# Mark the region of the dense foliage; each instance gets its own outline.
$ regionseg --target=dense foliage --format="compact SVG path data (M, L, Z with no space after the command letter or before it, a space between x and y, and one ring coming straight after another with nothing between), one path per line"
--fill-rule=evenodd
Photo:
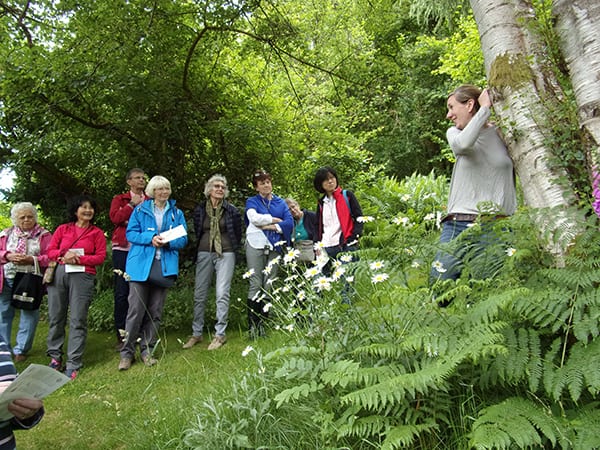
M436 247L435 211L440 211L441 179L416 177L403 182L390 181L378 186L380 203L371 207L374 220L369 222L360 261L340 266L328 283L313 272L287 262L288 274L271 298L275 326L289 335L289 344L264 356L249 347L244 354L257 356L258 370L233 379L231 393L202 401L196 425L188 430L185 444L193 448L239 447L248 448L273 448L289 446L288 428L300 443L292 448L536 448L591 449L600 445L596 430L600 419L597 408L600 381L596 369L600 359L598 287L600 283L597 220L588 222L586 231L572 249L564 268L555 268L536 235L527 209L496 225L497 241L489 253L471 255L461 280L445 283L443 297L433 298L427 280ZM351 306L340 303L341 281L352 272L355 295ZM487 279L474 276L481 265L493 270ZM451 301L447 308L439 307L439 300ZM468 232L479 233L478 226Z
M448 160L439 157L442 144L445 95L450 83L447 71L438 71L441 56L453 53L449 29L419 22L409 14L409 4L390 0L327 2L173 2L95 2L85 5L69 1L39 1L26 3L0 2L0 57L3 62L0 74L0 163L13 169L18 178L9 200L29 200L39 204L53 226L62 221L66 196L85 191L97 197L101 206L101 227L110 228L105 214L111 197L124 188L123 177L129 167L143 167L151 176L159 172L173 181L174 196L186 211L198 200L204 180L215 171L227 175L233 190L233 198L239 205L250 191L249 176L255 168L265 167L274 174L277 188L313 205L314 197L310 181L316 168L324 164L337 166L343 180L351 181L374 163L384 165L386 174L399 176L448 169ZM474 64L473 70L481 80L481 64Z

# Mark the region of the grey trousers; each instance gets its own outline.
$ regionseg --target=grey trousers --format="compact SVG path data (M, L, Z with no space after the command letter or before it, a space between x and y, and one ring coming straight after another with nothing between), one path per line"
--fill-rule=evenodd
M195 276L194 303L194 316L192 326L192 331L194 336L202 336L204 324L205 309L208 292L212 281L213 273L216 273L216 317L215 332L217 336L224 336L227 325L230 299L230 291L231 283L234 272L236 255L232 252L226 252L219 256L213 252L198 252L197 257Z
M55 278L52 284L48 285L48 312L49 328L47 340L47 355L58 360L63 360L63 347L65 339L65 328L67 321L69 317L69 333L67 347L67 355L66 370L79 370L83 365L82 361L87 335L87 319L89 307L93 297L95 276L88 273L65 273L65 265L58 265L55 274Z
M135 354L135 346L139 339L141 357L152 353L156 344L162 316L165 301L168 289L155 286L150 283L144 282L130 282L128 299L129 305L125 329L126 333L124 344L121 351L121 358L133 358Z
M249 327L252 328L262 323L262 321L268 317L268 313L263 310L265 303L261 296L262 294L270 292L273 288L272 283L277 276L278 268L277 264L273 265L270 273L266 274L262 272L272 260L279 256L278 252L274 250L262 249L256 249L252 247L247 243L246 248L246 253L247 267L254 270L249 278L250 286L249 286L247 302Z

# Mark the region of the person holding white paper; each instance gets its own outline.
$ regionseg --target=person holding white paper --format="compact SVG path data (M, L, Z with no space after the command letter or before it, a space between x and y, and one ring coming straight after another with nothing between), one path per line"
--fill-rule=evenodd
M0 450L13 450L17 447L13 431L17 429L30 429L39 423L44 414L43 404L42 400L36 399L18 398L9 403L7 408L8 414L2 411L2 415L13 416L9 419L0 421ZM0 381L0 392L2 392L17 378L17 372L10 356L10 352L7 344L3 336L0 336Z
M49 366L59 371L63 369L63 347L65 339L65 327L69 316L69 334L67 348L66 375L72 379L76 377L83 364L82 360L87 336L87 322L88 310L93 297L96 267L104 262L106 255L106 239L102 230L93 224L97 208L96 200L86 195L80 195L70 200L68 210L70 221L57 227L48 248L48 255L50 259L58 262L53 282L48 285L48 314L49 328L47 342L47 354L51 359ZM74 272L65 270L67 265L76 265L83 266L83 271Z
M126 271L130 280L129 305L125 328L126 332L118 366L118 370L128 370L133 362L137 343L139 342L141 358L146 366L153 366L158 362L153 356L168 288L168 279L178 276L178 265L179 251L187 244L187 228L184 215L175 205L175 201L169 198L171 194L171 183L163 176L154 176L147 185L146 194L151 198L135 208L129 220L126 236L131 245L126 264ZM186 233L182 236L169 241L160 234L182 226ZM159 284L150 277L154 274L165 284Z

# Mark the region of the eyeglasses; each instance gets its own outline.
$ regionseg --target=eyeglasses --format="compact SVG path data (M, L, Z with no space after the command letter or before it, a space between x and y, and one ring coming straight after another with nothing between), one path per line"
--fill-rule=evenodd
M215 184L211 187L214 189L220 189L225 190L226 188L226 186L225 185Z

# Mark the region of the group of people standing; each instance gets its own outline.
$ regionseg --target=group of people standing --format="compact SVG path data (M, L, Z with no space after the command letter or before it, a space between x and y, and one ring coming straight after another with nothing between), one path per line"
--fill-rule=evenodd
M207 297L214 276L216 285L216 325L208 350L219 349L226 341L231 283L239 250L244 246L249 276L247 303L249 329L252 338L265 334L265 300L277 275L277 265L271 262L287 248L294 244L303 254L324 251L333 260L340 254L354 251L363 232L362 211L354 192L341 189L336 170L323 166L314 175L314 187L321 195L315 212L304 209L293 198L284 199L274 194L271 174L263 170L254 172L251 179L256 194L246 200L244 214L228 201L229 190L226 178L218 173L209 178L204 187L204 198L194 209L193 218L196 240L194 301L191 337L182 346L189 349L202 342ZM16 203L10 212L13 226L0 233L0 335L4 337L17 362L24 361L31 348L40 312L22 310L15 345L10 345L15 311L10 302L12 280L18 271L31 272L37 264L43 271L52 261L57 263L54 278L47 286L49 323L47 350L51 366L74 379L81 367L87 333L87 314L93 296L96 267L104 262L106 255L105 233L94 224L97 208L94 198L81 195L71 200L68 207L69 220L51 233L37 224L37 210L30 202ZM114 316L117 349L120 353L119 370L128 370L135 359L137 345L143 363L152 367L157 361L153 356L167 291L179 271L179 251L188 244L186 219L171 197L171 182L162 176L155 176L146 184L145 170L134 168L126 174L127 191L112 198L110 217L115 226L111 237L113 265L115 273ZM457 158L451 182L448 214L443 220L441 242L452 240L480 216L479 204L484 201L497 205L493 219L512 214L516 206L516 192L512 162L496 128L489 123L491 103L488 91L469 86L462 86L448 96L448 118L455 123L447 132L448 141ZM431 279L458 278L461 264L454 256L441 251L436 258L443 262L444 270L432 269ZM64 349L67 320L69 328L66 356Z
M354 194L346 190L342 196L335 170L329 167L318 170L315 180L329 209L315 213L300 209L293 199L285 200L273 193L272 176L262 169L252 175L252 184L257 194L247 199L243 216L240 210L228 201L229 189L226 178L218 173L210 177L204 187L204 198L193 210L193 220L195 235L195 285L191 336L182 346L189 349L202 342L207 298L214 277L216 298L216 320L213 337L207 348L214 351L225 344L230 302L230 289L236 263L243 244L250 276L247 300L249 332L252 339L265 334L265 299L277 274L277 266L272 264L276 257L295 242L301 242L313 251L314 243L326 236L325 250L332 257L343 251L351 251L357 248L358 237L362 232L362 224L356 219L363 214ZM150 181L144 192L144 171L133 168L126 177L131 192L114 196L109 216L115 225L112 238L113 263L115 270L115 329L120 357L119 370L128 370L135 360L136 344L140 349L141 360L149 367L158 361L151 355L155 346L168 286L154 282L152 264L162 260L162 274L167 277L177 274L177 252L187 244L187 232L184 217L169 198L170 188L167 180L159 176L160 184ZM186 232L175 240L164 241L160 233L181 226Z

